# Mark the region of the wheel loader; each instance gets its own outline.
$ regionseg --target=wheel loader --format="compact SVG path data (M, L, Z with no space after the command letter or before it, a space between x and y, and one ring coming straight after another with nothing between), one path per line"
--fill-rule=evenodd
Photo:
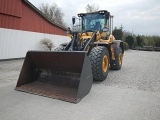
M81 21L81 25L80 30L72 30L68 28L67 33L71 40L69 43L62 44L53 51L28 51L25 58L19 77L17 84L15 89L19 91L26 92L39 95L61 100L66 101L73 103L77 103L90 92L92 86L93 80L102 81L106 79L108 74L109 68L112 69L117 70L121 69L122 64L122 60L124 52L123 43L121 40L115 40L115 37L112 35L113 17L107 10L101 10L96 12L86 13L82 13L78 14L79 20ZM74 26L76 19L74 16L72 20Z

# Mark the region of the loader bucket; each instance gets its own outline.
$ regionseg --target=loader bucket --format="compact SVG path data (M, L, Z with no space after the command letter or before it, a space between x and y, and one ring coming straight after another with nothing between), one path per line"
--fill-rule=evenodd
M72 52L70 51L52 52L32 51L28 51L26 55L20 75L15 89L21 91L39 95L70 102L75 103L79 102L84 96L88 94L91 88L93 80L90 61L88 55L87 57L86 52Z

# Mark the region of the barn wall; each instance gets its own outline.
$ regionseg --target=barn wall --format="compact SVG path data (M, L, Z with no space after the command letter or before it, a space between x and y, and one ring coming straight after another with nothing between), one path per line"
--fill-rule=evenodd
M5 59L9 59L25 57L27 51L30 50L44 50L44 48L40 43L41 40L45 38L52 40L52 41L56 47L57 46L62 43L69 42L70 40L70 38L66 36L56 35L43 33L33 32L17 30L2 28L0 28L0 60Z
M57 26L48 21L48 20L35 10L37 8L34 8L29 5L23 1L23 2L20 0L0 0L0 28L6 28L20 30L36 32L45 33L60 35L66 36L66 30L63 28ZM6 9L9 8L11 9ZM17 6L16 4L17 2ZM3 5L5 6L2 6ZM14 9L15 8L17 9Z
M0 13L7 15L18 17L22 17L22 1L20 0L0 0Z
M41 40L45 38L52 40L55 45L56 46L57 46L62 43L66 42L70 40L66 35L66 30L63 28L54 24L51 22L38 11L32 4L25 0L0 0L0 60L5 59L9 59L25 57L26 52L29 50L44 50L42 45L40 43Z

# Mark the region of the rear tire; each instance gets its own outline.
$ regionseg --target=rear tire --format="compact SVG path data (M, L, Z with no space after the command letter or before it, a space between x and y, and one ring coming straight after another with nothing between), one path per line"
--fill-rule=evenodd
M105 80L108 74L109 66L109 61L110 61L108 49L106 47L102 46L96 46L98 47L94 47L91 51L90 55L89 55L91 63L93 78L93 79L97 81L101 81Z
M122 61L123 55L122 50L119 46L119 48L115 48L114 52L115 50L114 54L115 52L115 60L112 61L110 65L111 69L114 70L120 70L122 65Z

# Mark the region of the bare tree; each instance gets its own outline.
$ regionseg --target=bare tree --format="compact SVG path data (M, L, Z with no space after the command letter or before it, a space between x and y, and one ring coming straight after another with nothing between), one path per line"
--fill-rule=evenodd
M50 52L54 46L55 47L52 41L46 38L43 39L39 42L43 45L44 45L45 48L49 49Z
M44 4L46 3L42 3L39 7L39 10L46 15L49 19L58 24L64 27L66 27L66 24L63 19L64 14L61 10L57 5L58 4L54 3L51 5L47 4L49 3Z
M99 8L98 4L94 4L90 5L89 4L85 7L87 13L88 12L94 12L99 10Z

